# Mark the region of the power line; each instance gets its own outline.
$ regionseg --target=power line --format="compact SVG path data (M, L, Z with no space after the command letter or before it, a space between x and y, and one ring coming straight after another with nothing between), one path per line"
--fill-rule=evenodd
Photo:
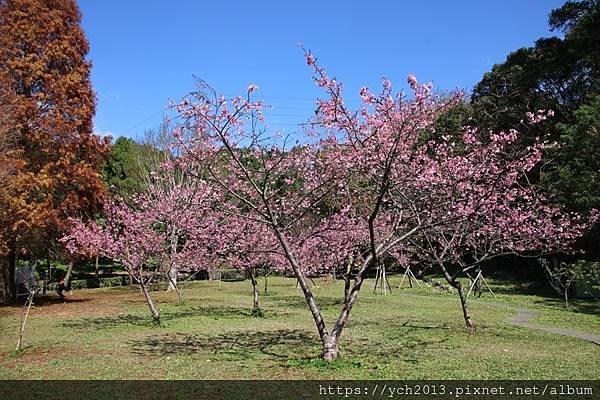
M134 129L149 121L165 111L165 109L164 108L150 116L128 129L121 133L124 135L128 133Z
M284 110L305 111L314 112L315 107L299 107L277 106L272 106L272 108L263 110L264 114L270 117L295 117L304 118L308 117L307 115L293 114L285 114L271 113L270 110ZM125 135L130 132L158 116L158 115L167 111L165 108L161 108L160 110L144 119L122 132L121 135ZM315 98L287 96L260 96L260 98L299 101L309 101L314 104ZM269 125L290 126L297 126L302 123L274 123Z

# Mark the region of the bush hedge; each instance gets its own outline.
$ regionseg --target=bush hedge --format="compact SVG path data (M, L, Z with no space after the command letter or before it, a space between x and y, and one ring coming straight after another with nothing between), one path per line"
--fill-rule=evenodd
M221 270L221 280L224 281L242 281L246 279L246 275L244 271L238 269L232 268L229 268Z
M116 277L102 278L99 279L100 283L100 287L113 287L126 285L128 284L128 280L126 280L124 276L114 276Z
M121 286L129 284L128 283L124 276L113 276L115 277L110 277L95 279L97 278L77 279L71 280L70 285L71 290L96 288L103 287L114 287ZM56 290L58 284L57 282L53 282L48 285L48 290L52 291Z

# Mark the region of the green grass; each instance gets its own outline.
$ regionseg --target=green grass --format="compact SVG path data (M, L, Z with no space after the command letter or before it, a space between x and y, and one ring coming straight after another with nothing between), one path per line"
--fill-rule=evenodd
M495 302L488 293L470 306L478 329L474 333L464 328L457 296L438 292L428 287L397 290L387 295L373 294L373 281L366 282L342 337L342 357L328 364L320 359L321 348L313 321L300 290L295 288L295 280L270 277L268 296L260 295L264 318L250 316L252 305L250 282L197 281L186 285L183 302L177 302L175 293L153 292L163 317L161 326L152 325L144 298L135 287L111 288L73 291L69 303L41 300L30 316L24 342L27 347L17 356L14 351L21 309L0 307L0 379L412 379L596 379L600 374L600 346L578 339L512 326L503 321L515 312L492 304L496 303L531 308L539 315L533 322L600 334L599 307L597 303L576 301L570 310L564 310L560 301L551 297L520 293L514 285L493 281L498 298ZM335 320L341 306L342 282L333 283L320 280L314 290L328 324ZM399 276L391 278L392 288L399 284Z

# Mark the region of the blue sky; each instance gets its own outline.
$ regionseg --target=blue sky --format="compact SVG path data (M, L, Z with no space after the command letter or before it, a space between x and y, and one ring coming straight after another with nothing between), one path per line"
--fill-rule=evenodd
M314 98L322 94L311 82L311 74L296 43L301 42L314 53L331 75L344 82L348 104L356 105L360 86L378 87L382 75L393 81L397 89L405 88L406 76L413 72L420 81L432 81L440 89L470 89L494 63L502 62L510 51L532 44L539 37L555 35L547 29L547 13L563 4L564 0L392 1L212 1L153 1L79 0L84 28L91 47L89 58L93 61L92 80L98 99L95 128L98 133L134 137L160 124L168 99L177 99L195 88L192 75L198 76L226 95L243 94L250 82L260 86L259 96L274 107L267 116L270 128L298 132L297 124L308 119L314 108Z

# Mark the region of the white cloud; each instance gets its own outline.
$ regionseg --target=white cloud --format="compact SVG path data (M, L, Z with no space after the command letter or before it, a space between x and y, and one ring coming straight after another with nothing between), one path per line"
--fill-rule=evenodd
M109 130L103 130L98 126L95 124L94 123L93 132L94 134L99 136L102 137L106 137L111 136L109 137L115 138L115 133Z

